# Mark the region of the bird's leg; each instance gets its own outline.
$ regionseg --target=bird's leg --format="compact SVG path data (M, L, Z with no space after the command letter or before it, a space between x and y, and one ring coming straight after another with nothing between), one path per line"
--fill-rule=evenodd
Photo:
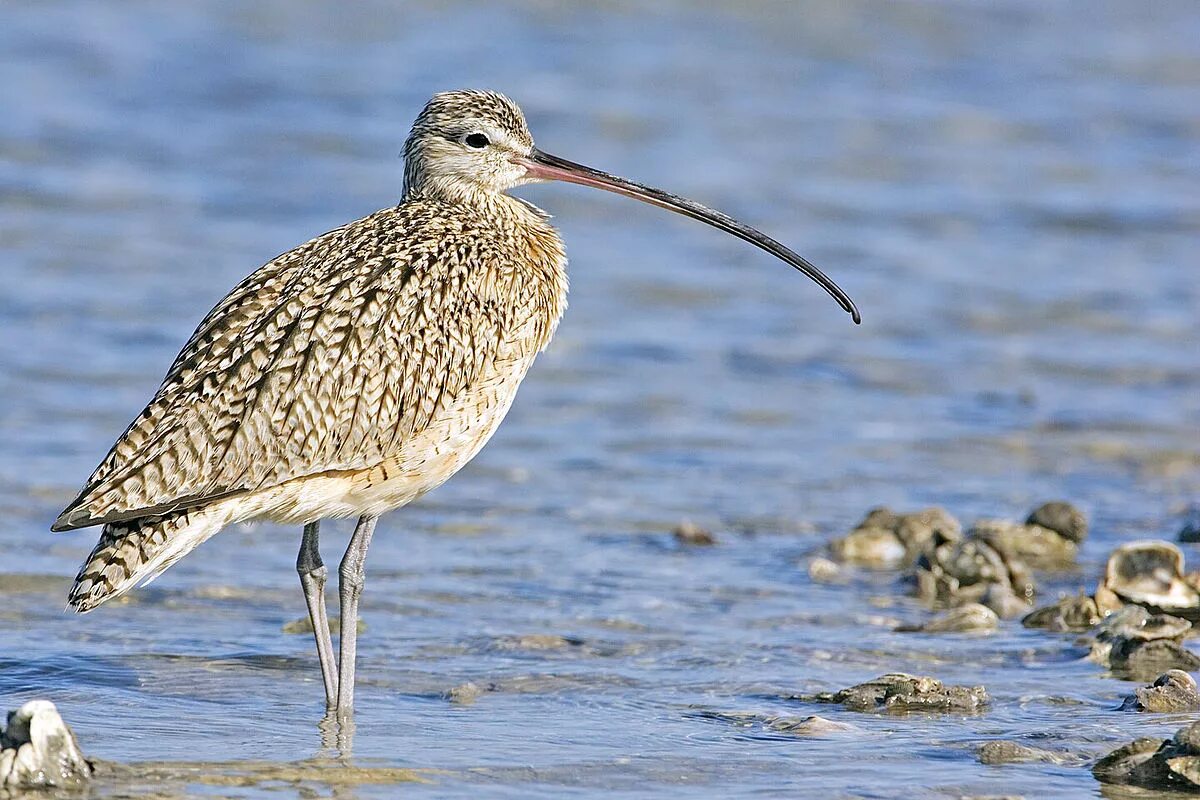
M324 591L328 572L319 554L319 521L314 521L305 525L297 561L297 567L313 629L324 685L327 708L333 708L337 700L338 677L327 613Z
M359 602L365 581L365 558L378 517L363 515L359 520L339 567L341 612L339 675L337 691L337 713L339 718L347 718L352 713L355 675L358 611Z

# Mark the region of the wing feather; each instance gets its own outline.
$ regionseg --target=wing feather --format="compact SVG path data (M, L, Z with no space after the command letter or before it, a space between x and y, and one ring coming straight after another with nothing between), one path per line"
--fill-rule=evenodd
M519 303L512 302L519 278L496 282L493 266L513 259L478 229L417 203L382 211L328 233L274 259L246 278L205 317L172 365L156 395L122 435L54 526L55 531L117 521L199 504L319 472L370 468L396 452L405 439L428 426L440 409L475 383L494 357L498 342L524 324Z

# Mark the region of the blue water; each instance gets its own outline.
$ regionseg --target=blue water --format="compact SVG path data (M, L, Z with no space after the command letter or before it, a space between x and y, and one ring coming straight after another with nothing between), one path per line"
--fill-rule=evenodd
M45 2L0 8L0 275L0 710L37 696L54 700L93 757L177 772L157 789L173 795L411 797L775 796L900 798L1004 794L1064 798L1100 794L1086 766L980 766L973 748L991 738L1035 739L1094 756L1139 735L1168 735L1181 720L1112 711L1132 685L1107 676L1072 639L1006 625L990 638L892 634L892 624L925 617L896 575L861 573L834 587L809 580L806 559L873 506L943 504L961 518L1020 515L1045 498L1074 500L1094 524L1077 573L1041 577L1044 597L1093 585L1107 552L1125 538L1174 536L1180 512L1200 495L1200 280L1200 7L1193 2L937 2L571 3ZM647 207L575 187L538 185L521 193L554 214L571 253L571 309L492 444L446 487L383 520L369 559L353 766L413 768L424 783L351 780L330 760L297 777L225 780L249 763L291 765L321 754L321 688L310 637L281 631L305 612L293 566L300 531L267 525L228 529L140 593L83 618L62 613L67 587L96 532L51 536L47 527L147 397L199 318L242 276L280 251L397 200L406 128L431 92L463 86L499 88L521 103L542 149L694 197L763 228L825 268L861 305L861 328L804 278L745 244ZM843 686L897 669L988 687L995 701L982 716L877 717L783 700L779 696ZM745 711L771 715L820 714L858 727L850 736L808 740L712 716ZM718 547L684 549L669 534L685 518L713 529ZM100 783L97 798L135 792L137 772ZM473 704L451 704L444 693L470 681L487 690ZM327 524L326 560L337 562L347 527Z

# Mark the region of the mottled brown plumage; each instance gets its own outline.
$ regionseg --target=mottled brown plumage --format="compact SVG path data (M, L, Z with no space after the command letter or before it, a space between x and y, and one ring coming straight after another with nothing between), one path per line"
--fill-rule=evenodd
M503 192L528 181L558 179L604 188L700 219L766 249L820 282L858 320L850 299L816 268L772 239L700 204L547 155L535 148L520 109L501 94L462 90L435 95L418 117L405 146L405 183L401 203L343 226L282 254L251 274L208 314L175 360L156 395L135 419L53 526L56 531L103 524L103 532L70 591L69 605L84 613L154 577L231 522L260 518L306 525L298 566L314 625L328 703L345 713L352 702L357 607L366 552L377 517L440 485L473 457L498 427L533 359L548 343L566 305L566 260L561 242L542 211ZM336 675L324 607L325 570L317 548L317 520L340 515L361 518L341 566L342 617L341 662Z
M399 475L421 470L421 454L406 453L405 443L438 425L461 398L475 397L476 436L487 437L499 421L490 406L511 403L511 397L493 397L485 388L510 377L518 382L535 354L546 346L566 304L565 256L557 236L536 208L504 194L463 188L454 173L430 171L422 154L430 128L449 115L468 127L477 122L461 107L476 102L531 145L520 111L501 95L463 92L440 95L421 116L409 141L406 187L403 202L332 231L275 258L248 277L208 314L172 365L155 397L131 424L55 524L56 531L106 523L100 544L82 570L69 599L82 612L131 587L166 543L160 529L177 528L178 512L252 494L258 502L241 503L253 515L291 522L362 513L358 508L313 509L271 489L313 476L335 474L351 483L380 468ZM429 489L450 476L434 472ZM247 517L235 509L226 523Z

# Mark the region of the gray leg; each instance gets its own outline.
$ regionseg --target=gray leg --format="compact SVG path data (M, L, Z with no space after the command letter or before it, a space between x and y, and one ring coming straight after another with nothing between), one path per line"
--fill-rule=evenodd
M327 570L319 554L319 521L305 525L300 549L297 559L297 566L314 634L324 685L327 707L332 708L336 705L338 678L326 607L324 590L327 578Z
M340 718L346 718L352 713L354 688L358 613L358 607L365 580L365 558L373 533L377 518L365 515L359 519L339 568L341 612L339 675L337 691L337 713Z

